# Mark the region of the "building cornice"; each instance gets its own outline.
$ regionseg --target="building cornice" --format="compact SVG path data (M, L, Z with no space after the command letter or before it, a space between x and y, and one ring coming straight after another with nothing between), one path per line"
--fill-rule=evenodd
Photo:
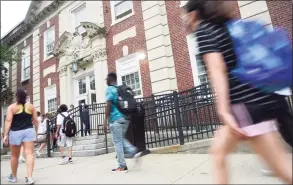
M16 28L9 32L6 36L1 39L1 43L10 46L14 44L18 41L26 34L33 30L33 29L36 25L42 21L49 15L59 8L59 7L65 3L66 3L66 1L54 0L53 2L46 7L39 13L37 14L35 13L39 6L41 2L42 1L33 1L31 4L27 14L24 21L21 22Z

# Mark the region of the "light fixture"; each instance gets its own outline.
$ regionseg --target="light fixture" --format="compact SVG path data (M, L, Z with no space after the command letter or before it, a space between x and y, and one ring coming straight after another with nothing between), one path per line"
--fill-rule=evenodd
M72 71L73 73L77 73L78 71L77 61L73 61L75 62L72 62Z
M139 52L137 56L138 60L144 60L146 58L146 54L144 52L140 52L140 54Z

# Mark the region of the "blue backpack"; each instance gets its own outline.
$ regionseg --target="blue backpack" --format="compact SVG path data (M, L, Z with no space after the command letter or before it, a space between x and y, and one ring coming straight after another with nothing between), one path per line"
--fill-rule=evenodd
M231 71L234 76L239 78L242 83L249 83L254 87L267 92L274 92L287 87L292 87L292 47L288 37L284 31L280 29L276 29L271 31L266 28L261 24L255 21L250 21L232 20L227 23L227 27L231 36L237 58L237 64L235 69Z

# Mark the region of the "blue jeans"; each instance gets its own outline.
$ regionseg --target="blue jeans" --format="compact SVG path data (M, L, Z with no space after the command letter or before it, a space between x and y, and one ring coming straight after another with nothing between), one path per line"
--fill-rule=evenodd
M129 121L123 118L122 118L118 120L117 120L112 123L110 123L110 130L112 135L114 146L115 144L115 149L117 154L117 158L119 167L123 168L127 166L126 163L124 156L124 152L133 156L135 155L137 151L136 147L131 144L126 138L125 140L125 134L127 131L129 125Z

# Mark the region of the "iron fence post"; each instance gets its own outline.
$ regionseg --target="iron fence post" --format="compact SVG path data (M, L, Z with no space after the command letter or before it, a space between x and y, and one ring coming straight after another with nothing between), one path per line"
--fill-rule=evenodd
M79 115L80 119L80 122L81 126L80 124L81 128L81 136L82 138L84 133L82 132L84 131L83 128L83 120L82 115L83 117L82 113L83 115L82 111L82 107L83 106L79 105L79 111L80 117Z
M182 122L180 113L179 102L178 92L176 91L174 91L173 94L174 101L175 107L175 109L176 123L179 134L179 137L180 145L184 145L184 137L183 133Z
M50 138L50 133L51 135L50 130L50 122L48 119L46 122L47 134L46 132L47 136L47 157L51 157L51 153Z

